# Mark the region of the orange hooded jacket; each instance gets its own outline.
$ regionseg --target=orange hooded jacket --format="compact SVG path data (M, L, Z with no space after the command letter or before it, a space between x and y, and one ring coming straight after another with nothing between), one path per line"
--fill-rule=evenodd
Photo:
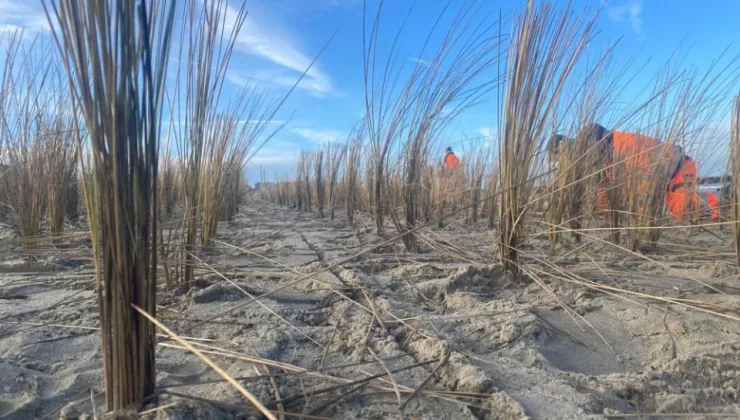
M655 158L667 160L667 164L677 166L665 195L666 205L675 220L681 220L694 213L700 212L703 207L708 207L709 212L708 216L713 220L719 220L719 199L714 193L706 193L706 197L702 198L696 191L696 187L698 171L695 161L687 156L679 157L671 143L662 143L655 139L638 134L614 131L612 135L613 158L610 165L605 172L607 177L612 178L617 177L617 163L623 163L622 168L637 177L636 182L629 187L638 189L639 193L646 193L651 186ZM603 186L597 193L597 211L602 212L608 210L608 203Z
M457 170L460 166L460 162L459 160L453 152L448 152L445 157L445 167L450 170Z

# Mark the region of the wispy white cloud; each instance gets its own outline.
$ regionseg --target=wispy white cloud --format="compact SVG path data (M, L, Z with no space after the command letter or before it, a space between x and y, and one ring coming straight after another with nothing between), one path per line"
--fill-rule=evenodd
M239 124L245 124L243 123L255 125L258 124L285 124L286 120L260 120L256 119L258 120L240 120L236 122Z
M317 9L333 10L334 9L349 9L357 7L362 6L364 0L304 0L303 3L307 6Z
M283 137L278 137L272 139L254 155L246 166L262 165L263 166L286 166L294 164L297 161L301 148L296 142L287 139Z
M276 119L272 120L248 119L243 119L235 122L238 124L248 124L252 125L261 124L268 124L272 125L283 124L287 121ZM168 124L177 125L184 125L186 120L179 119L175 119L171 117L163 118L163 125L170 125Z
M486 128L481 128L476 131L483 137L487 137L488 138L493 137L493 130L490 128L484 127Z
M411 57L413 58L409 58L409 60L420 65L424 67L430 67L431 65L432 64L428 61L421 58L419 58Z
M296 128L292 130L292 131L309 141L317 143L324 143L337 141L341 139L345 135L341 131L335 130L328 130L305 128Z
M483 140L485 145L491 146L495 145L498 137L498 133L493 129L488 127L483 127L485 128L480 128L476 130Z
M299 79L300 75L278 74L281 70L271 71L259 71L248 74L243 73L239 71L233 70L226 73L226 80L233 84L243 87L251 86L257 88L264 89L268 89L276 86L284 88L291 88L296 87L296 89L304 91L312 96L321 98L326 96L324 86L319 82L313 79L305 77L296 85Z
M645 38L643 23L643 0L633 0L628 3L620 4L607 8L607 15L610 20L616 23L629 23L632 31L641 40Z
M247 17L235 42L235 48L239 51L265 60L278 65L283 69L282 73L274 74L268 78L260 78L265 81L283 86L293 86L303 73L306 73L299 87L316 96L325 96L336 93L331 78L321 70L317 63L312 64L314 57L303 51L288 30L265 14L252 10ZM226 12L226 29L233 28L237 18L237 11L233 6L228 6ZM235 73L229 79L232 83L241 84L248 83L250 79Z
M11 33L22 29L25 37L33 37L40 33L49 31L51 27L45 14L40 7L33 7L29 5L30 2L18 0L0 0L0 19L4 22L0 26L0 32L5 33Z
M266 148L261 150L249 161L249 165L253 166L254 165L270 166L275 165L288 165L296 163L298 158L298 154L291 154L287 153L283 150L279 150L271 148Z
M235 42L236 50L249 55L258 57L279 67L264 71L259 79L251 79L238 72L230 72L227 80L238 85L244 85L256 82L284 87L293 87L305 71L306 73L297 88L317 97L322 97L338 94L329 75L323 71L317 63L311 64L314 59L313 55L304 51L294 35L278 21L272 18L266 10L261 10L250 4L250 11ZM31 39L52 29L42 8L32 2L20 0L0 0L0 38L20 30L24 31L24 38ZM229 4L226 9L225 24L227 31L234 27L238 10ZM338 0L330 7L340 7L345 2ZM175 57L170 57L174 64L185 64ZM230 67L235 68L238 61L234 59Z
M275 6L282 14L291 15L300 15L304 17L310 17L318 13L341 11L361 10L364 2L366 1L370 4L376 3L379 0L269 0L270 4Z
M298 154L286 154L280 150L271 149L264 149L251 159L246 166L245 172L248 182L252 185L262 179L263 173L266 181L274 181L278 179L293 178L298 160Z

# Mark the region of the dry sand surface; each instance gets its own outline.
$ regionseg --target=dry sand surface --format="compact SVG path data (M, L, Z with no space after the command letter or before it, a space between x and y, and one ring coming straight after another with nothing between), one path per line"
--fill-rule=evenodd
M701 413L692 418L740 417L740 337L738 281L730 247L720 237L701 230L668 231L659 247L641 256L617 251L602 241L586 238L582 248L568 243L551 251L544 239L535 239L526 248L528 272L540 276L542 283L513 278L493 262L491 231L455 224L425 232L426 252L409 256L399 244L378 249L255 303L248 297L292 282L303 273L311 273L354 254L381 240L366 222L354 230L340 218L332 222L291 210L263 205L242 212L235 221L220 224L220 246L201 257L211 268L199 269L199 282L184 293L161 293L157 318L184 336L270 407L320 418L361 419L560 419L605 418L614 414ZM92 418L102 410L102 379L98 319L88 239L74 239L55 249L47 247L33 259L12 248L2 252L0 271L0 417L12 419L53 418ZM162 338L157 350L157 382L162 392L143 419L194 419L258 418L241 395L180 345ZM614 288L682 299L718 314L623 294L607 294L556 278L561 271ZM194 328L196 322L233 308L232 312ZM12 238L9 227L3 224L0 234ZM220 405L197 400L218 400Z

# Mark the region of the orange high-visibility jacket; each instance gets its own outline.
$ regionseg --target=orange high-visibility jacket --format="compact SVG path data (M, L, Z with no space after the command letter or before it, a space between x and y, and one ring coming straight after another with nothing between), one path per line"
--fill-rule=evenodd
M695 191L697 179L697 166L693 159L685 156L681 165L676 171L669 184L668 190L666 193L666 204L673 216L675 220L684 219L693 212L699 210L701 206L701 199Z
M639 193L647 193L651 185L651 180L657 168L677 168L674 172L665 195L665 202L674 219L678 220L686 218L691 213L699 212L702 207L709 207L711 220L719 219L719 198L712 193L707 193L705 198L696 193L696 187L698 171L695 161L687 156L680 156L678 151L669 143L663 143L653 138L633 133L614 131L612 135L612 143L613 157L604 173L610 178L619 177L618 168L622 168L632 176L637 176L636 180L630 184L628 188L636 188ZM604 189L602 187L597 194L597 211L605 211L608 206Z
M694 160L686 155L680 167L676 172L671 181L666 196L666 204L676 220L684 219L688 216L695 212L708 213L708 217L713 221L719 220L720 214L720 201L718 196L712 192L697 193L696 188L698 176L697 166Z
M459 160L454 153L450 152L445 156L445 167L450 170L457 170L460 166L460 162Z

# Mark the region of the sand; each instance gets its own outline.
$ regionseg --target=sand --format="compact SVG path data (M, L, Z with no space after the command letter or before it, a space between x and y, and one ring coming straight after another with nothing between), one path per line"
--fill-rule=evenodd
M219 227L219 241L229 244L201 257L216 271L201 270L198 283L185 292L161 292L158 318L174 331L188 337L265 404L281 398L284 411L340 419L555 419L606 418L615 414L695 413L695 418L717 418L720 414L740 416L740 338L738 278L725 232L681 229L664 233L661 245L641 256L620 252L597 240L579 248L569 240L552 251L544 239L536 238L525 248L527 265L541 277L542 284L513 276L494 262L492 234L483 227L454 224L424 233L425 251L415 256L404 252L400 244L379 249L256 303L242 306L250 296L293 282L300 273L309 273L343 259L381 240L364 217L354 229L340 217L334 221L258 203ZM89 242L79 239L29 258L13 248L0 255L0 415L9 419L102 417L102 366ZM157 349L157 381L162 393L146 407L146 419L257 418L243 397L194 356L163 337ZM607 294L554 278L558 272L551 266L618 289L703 302L726 317L622 294ZM266 367L246 359L253 356L289 364L289 368ZM195 322L241 305L238 309L213 322L191 329ZM12 228L1 225L0 237L12 238ZM365 385L346 385L374 375ZM224 272L232 285L214 272Z

